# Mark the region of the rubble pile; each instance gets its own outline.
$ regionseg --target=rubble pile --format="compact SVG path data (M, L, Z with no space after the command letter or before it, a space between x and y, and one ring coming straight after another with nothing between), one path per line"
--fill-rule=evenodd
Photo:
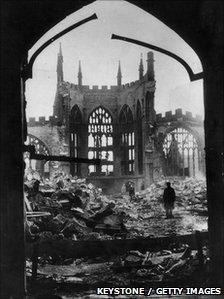
M206 184L204 179L188 178L181 180L178 178L170 178L169 180L176 193L176 199L174 213L174 219L165 220L165 215L162 200L163 193L166 181L165 179L156 182L146 189L141 191L130 197L126 192L107 196L102 194L102 190L86 183L85 179L79 179L57 171L52 178L40 181L33 176L29 177L25 182L25 189L30 206L32 211L47 212L50 214L40 219L29 220L28 224L30 233L39 233L41 237L52 234L60 238L69 238L73 240L105 240L117 237L133 238L141 236L145 237L150 236L156 237L173 234L185 234L193 231L206 229L206 224L207 218L206 211Z
M176 193L176 199L174 213L175 219L169 220L169 225L165 217L162 198L167 178L156 182L146 189L136 193L135 197L131 199L127 194L115 196L111 196L103 200L115 203L115 210L118 212L125 211L126 215L125 224L128 230L128 235L126 236L131 238L139 236L152 236L154 237L172 234L183 234L190 233L195 230L202 230L207 228L207 213L206 190L206 183L204 179L188 178L182 180L179 178L169 178L169 180Z
M72 282L85 285L93 286L101 284L108 286L129 286L138 284L142 286L154 286L158 285L161 286L170 285L187 287L193 284L206 285L208 276L209 266L208 250L206 246L203 247L202 259L197 250L192 250L190 246L186 244L170 244L170 248L166 250L141 252L136 250L129 251L122 255L93 258L85 258L73 260L69 265L65 263L59 266L46 264L39 267L38 273L46 277L50 277L60 283L65 283Z
M25 197L26 207L29 212L27 223L28 238L33 236L33 234L38 234L38 237L45 238L51 238L56 239L67 238L73 240L106 240L117 236L122 236L126 234L126 229L123 221L124 217L124 213L115 211L115 207L113 202L109 202L102 194L101 188L96 188L91 184L87 184L84 179L75 178L60 172L58 172L50 179L43 181L38 180L34 177L25 181ZM37 212L48 212L42 217L35 217Z
M74 241L85 240L109 240L117 238L130 238L151 236L156 238L168 235L179 235L191 233L197 229L201 230L206 229L207 222L206 209L206 185L203 179L188 178L183 180L176 178L169 179L176 193L176 199L173 219L166 219L162 201L165 184L167 180L163 179L154 183L150 187L131 196L122 188L121 194L104 195L100 189L82 179L76 178L57 171L52 178L43 180L35 174L28 177L25 181L25 199L27 215L26 228L27 241L56 240ZM199 257L199 252L191 249L187 244L170 244L167 250L152 251L142 252L134 250L114 256L100 257L91 259L83 258L76 259L58 254L38 257L39 268L37 273L58 281L62 283L68 283L96 285L99 281L106 284L110 282L113 286L122 284L127 285L137 284L144 285L162 284L167 282L176 284L179 280L181 285L186 282L190 284L203 278L208 266L208 256L207 249L203 248L203 257ZM28 260L27 271L31 276L31 266Z
M187 244L182 244L178 247L175 246L169 250L164 250L156 252L150 252L142 253L138 251L130 251L124 256L113 263L112 267L113 271L118 273L125 272L131 273L131 278L132 282L137 282L142 283L147 281L151 283L156 282L162 283L163 282L172 282L178 283L179 280L182 284L198 281L199 277L202 278L208 270L208 265L209 261L207 247L203 246L203 254L201 258L196 250L192 250Z

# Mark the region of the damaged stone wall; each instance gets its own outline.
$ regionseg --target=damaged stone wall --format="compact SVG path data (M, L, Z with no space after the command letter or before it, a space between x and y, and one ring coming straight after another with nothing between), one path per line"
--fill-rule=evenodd
M173 115L171 111L165 113L165 118L160 114L156 114L154 107L155 79L154 79L153 52L148 53L149 64L146 73L143 77L139 76L139 80L123 85L119 82L114 86L106 87L91 86L83 85L80 80L78 85L60 80L57 83L56 93L54 105L54 114L48 122L41 116L37 122L32 117L28 123L28 132L43 141L55 155L72 155L71 134L76 134L79 141L77 146L78 156L84 158L88 157L88 123L90 115L96 109L101 107L107 111L111 115L113 128L113 172L107 175L95 171L94 175L89 175L88 163L80 165L77 175L83 178L87 177L88 181L103 189L104 193L119 192L124 184L131 180L134 183L136 191L149 187L154 181L166 175L164 163L163 144L165 138L167 134L176 128L184 128L190 132L196 138L199 150L199 168L201 173L205 174L204 149L204 133L202 119L198 116L192 118L192 113L188 112L184 115L181 109L177 109ZM122 140L122 130L119 117L121 112L125 105L130 108L133 118L133 131L135 135L134 142L134 168L132 172L124 175L122 172L123 155ZM137 105L141 110L142 142L141 153L138 146L139 122L137 118ZM71 125L71 118L73 109L78 107L81 115L81 123ZM54 163L68 173L72 171L72 167L66 163ZM140 171L139 159L142 155L143 166ZM62 63L63 58L57 63ZM63 78L62 75L57 78Z
M42 117L40 117L38 122L34 118L30 118L28 124L28 134L30 134L40 139L49 149L51 154L54 155L63 155L68 156L69 154L69 146L67 138L66 140L65 127L63 126L59 126L53 125L48 121L44 120L46 119ZM63 162L51 162L51 167L50 172L60 169L65 172L68 173L70 172L70 167L69 163Z
M154 136L154 144L155 148L154 157L154 167L153 174L155 179L161 171L165 175L163 144L167 134L172 133L176 129L180 128L184 129L193 135L197 143L198 149L198 166L199 170L198 175L205 176L205 154L204 149L205 145L204 136L204 127L203 122L201 116L197 115L193 117L191 112L182 113L182 109L176 109L174 114L170 111L166 112L164 117L162 117L162 114L156 114L156 132Z

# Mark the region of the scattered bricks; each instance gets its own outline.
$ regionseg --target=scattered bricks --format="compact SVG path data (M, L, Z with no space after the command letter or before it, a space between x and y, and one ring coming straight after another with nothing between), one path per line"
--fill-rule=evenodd
M134 267L136 266L140 266L142 263L142 258L138 256L130 254L126 257L126 258L124 262L124 266Z
M179 108L175 110L175 116L178 118L182 117L182 110L183 109Z

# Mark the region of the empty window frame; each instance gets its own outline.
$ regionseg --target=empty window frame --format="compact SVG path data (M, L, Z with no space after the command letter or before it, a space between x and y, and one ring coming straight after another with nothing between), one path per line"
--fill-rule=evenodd
M82 133L82 115L77 105L76 105L72 108L69 119L70 127L70 156L76 158L78 158L80 155L80 137ZM81 171L80 164L76 163L71 163L70 170L72 175L80 175L81 173Z
M178 176L195 176L199 171L199 151L197 142L194 136L187 130L180 127L175 129L171 132L166 135L163 145L163 150L165 157L165 169L166 175L173 176L177 175Z
M93 111L89 117L88 126L88 159L101 159L101 165L89 165L89 175L112 175L114 170L114 165L113 160L114 162L113 141L113 126L112 117L106 109L102 107L99 107Z
M128 175L133 174L135 169L134 170L135 162L134 164L135 158L135 141L134 126L133 115L131 110L129 106L128 105L124 105L120 113L119 121L121 126L121 174L124 175Z
M24 152L24 159L26 166L26 170L29 169L37 170L42 176L49 176L50 170L50 162L45 161L41 160L32 160L31 161L29 152ZM46 155L50 155L50 152L46 145L45 145L43 141L42 141L38 138L30 134L28 134L27 137L27 139L25 143L27 145L32 145L36 148L35 149L36 154Z

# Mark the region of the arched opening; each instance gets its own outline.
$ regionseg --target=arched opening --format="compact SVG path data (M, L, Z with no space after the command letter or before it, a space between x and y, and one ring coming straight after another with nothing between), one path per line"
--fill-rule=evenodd
M33 177L31 172L36 171L40 174L41 177L48 178L50 174L50 171L51 165L49 161L39 161L30 159L30 155L28 152L24 152L24 161L26 165L25 170L25 174L26 176L30 174L31 179ZM46 155L50 155L50 151L44 142L42 141L38 138L30 134L27 137L26 145L34 145L36 154Z
M128 105L124 105L120 113L119 118L119 122L121 126L121 174L124 175L129 175L134 173L135 169L135 142L134 125L134 121L132 112L129 106Z
M9 296L2 296L6 298L14 296L22 299L25 293L24 278L24 258L22 254L23 248L23 224L22 181L22 167L15 167L15 157L22 166L21 151L21 105L18 100L20 95L19 77L20 73L19 63L29 46L57 22L68 14L81 6L80 2L55 2L52 8L52 2L45 1L34 5L30 2L22 3L13 2L14 9L10 2L5 6L6 12L2 14L3 19L5 43L3 49L4 77L3 107L1 120L3 124L2 144L6 144L9 150L2 151L3 163L2 162L3 184L1 200L2 204L2 233L3 237L2 244L4 274L2 278L2 287L7 286ZM222 171L223 145L223 73L221 69L223 37L220 22L222 18L223 4L219 1L202 2L196 1L186 2L182 1L167 2L156 1L152 3L147 1L140 1L139 5L148 12L153 14L177 31L190 45L196 49L203 61L205 76L206 124L207 180L208 184L210 241L211 263L212 274L213 284L223 285L223 270L220 266L223 262L223 182ZM43 7L47 17L43 19ZM151 26L145 26L148 30ZM217 96L214 102L214 94Z
M82 115L78 105L74 105L70 113L69 119L70 137L69 141L70 143L70 156L76 158L80 157L80 140L82 132ZM70 169L72 176L76 175L77 176L81 174L81 169L80 164L76 163L71 163Z
M102 161L101 165L89 165L89 175L113 175L113 159L114 161L113 154L113 121L110 112L103 107L97 107L90 115L88 121L88 159L101 159Z
M164 140L163 144L163 148L165 163L165 175L170 176L183 176L194 177L199 174L199 168L200 155L198 143L194 135L187 130L179 127L167 134Z

